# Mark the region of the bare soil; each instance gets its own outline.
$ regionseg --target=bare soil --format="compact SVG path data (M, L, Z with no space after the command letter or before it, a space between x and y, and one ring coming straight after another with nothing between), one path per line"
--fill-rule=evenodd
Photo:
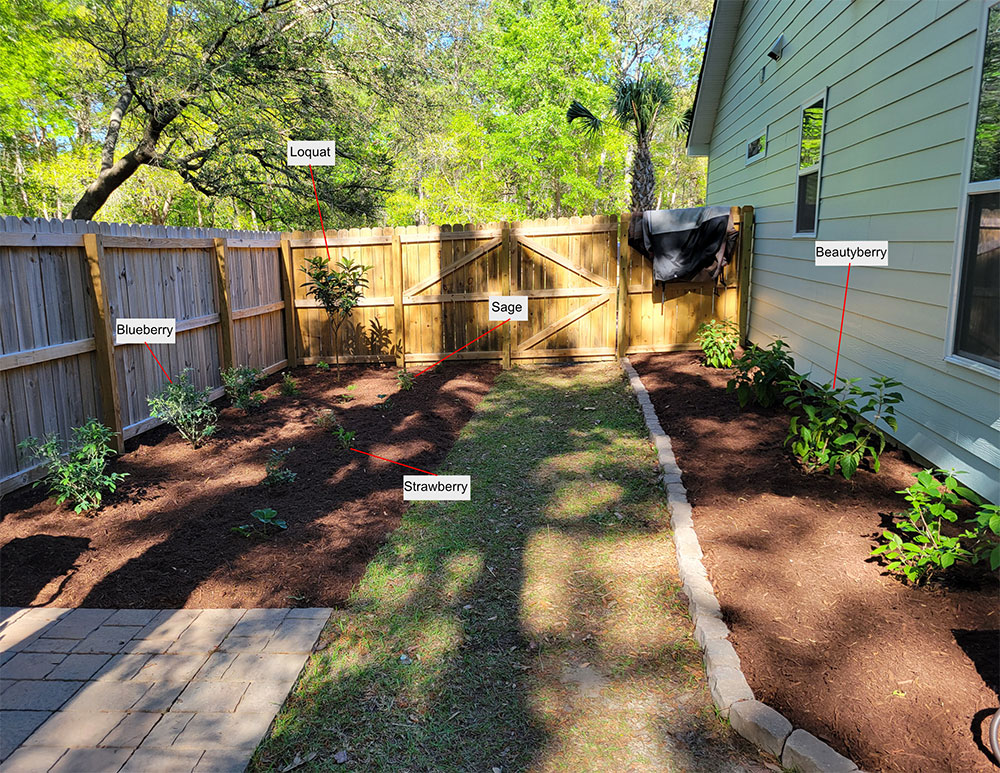
M995 771L982 735L998 703L1000 642L997 577L981 571L957 571L944 581L921 588L909 587L887 574L869 549L905 503L898 491L913 482L911 474L921 468L900 451L886 452L879 475L861 469L851 481L821 473L805 474L783 446L790 416L780 408L739 410L735 397L724 392L731 371L704 368L695 352L631 357L651 397L681 465L707 567L754 695L870 771L925 773Z
M315 424L315 414L332 408L348 431L356 431L353 446L430 472L442 461L499 370L494 364L446 365L419 377L411 391L399 391L393 370L376 367L345 367L340 381L333 372L306 366L292 371L302 392L294 397L279 394L276 375L266 382L266 401L247 417L233 407L222 407L217 433L196 450L168 426L132 438L112 468L130 475L94 516L79 515L47 498L45 488L19 490L0 501L0 604L124 608L339 606L403 514L401 475L418 473L345 449L331 433ZM289 528L265 537L244 538L230 529L254 522L249 513L270 506ZM285 466L299 476L293 483L277 487L263 486L268 451L294 447ZM392 397L387 409L379 405L385 395Z

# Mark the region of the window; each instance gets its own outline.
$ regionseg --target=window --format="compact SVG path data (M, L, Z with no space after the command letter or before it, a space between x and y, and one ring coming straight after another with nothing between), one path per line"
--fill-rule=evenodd
M963 358L1000 369L1000 2L988 7L985 40L975 122L973 126L971 156L965 204L964 238L961 242L958 291L953 345L954 353Z
M746 163L748 164L754 161L758 160L766 155L766 131L747 143L746 148Z
M795 202L795 234L812 234L816 232L819 195L819 188L825 108L825 98L819 98L803 108L801 114L799 156L797 174L797 184Z

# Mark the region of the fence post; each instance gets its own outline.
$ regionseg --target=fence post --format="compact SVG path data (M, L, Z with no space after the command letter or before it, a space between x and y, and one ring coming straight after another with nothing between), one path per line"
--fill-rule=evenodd
M234 364L234 331L230 295L226 249L226 238L215 238L213 241L216 260L216 275L218 282L218 311L220 320L221 342L221 361L223 369L233 368Z
M96 353L96 361L101 392L102 418L103 423L116 433L113 442L118 454L124 450L122 418L114 356L114 342L109 304L103 281L105 261L100 234L84 233L83 239L88 267L88 276L93 302L93 322Z
M630 330L629 319L630 315L628 290L630 278L631 255L628 238L631 217L631 213L623 213L619 225L618 237L617 318L617 355L619 359L625 356L628 348Z
M296 367L299 363L297 320L297 314L295 306L294 271L293 259L290 239L283 233L280 242L280 258L281 278L285 300L285 306L283 314L285 333L287 368Z
M754 222L754 210L752 206L743 206L740 212L739 261L738 288L739 298L739 329L741 344L747 345L749 330L749 319L750 283L753 248Z
M501 291L504 296L511 296L511 271L512 253L515 243L512 239L509 221L504 221L501 226L501 249L499 267L500 271ZM510 322L501 328L502 356L502 368L506 370L512 368L512 344Z
M395 345L396 350L395 359L398 368L405 369L405 322L403 298L404 283L401 240L398 227L393 229L391 248L392 271L395 277L394 292L394 323L396 336Z

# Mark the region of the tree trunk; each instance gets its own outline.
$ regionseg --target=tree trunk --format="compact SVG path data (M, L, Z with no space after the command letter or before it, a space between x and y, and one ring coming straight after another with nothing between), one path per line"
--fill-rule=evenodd
M117 143L122 119L132 100L133 96L132 88L126 79L123 89L113 110L110 118L101 157L101 171L111 168L114 162L114 153Z
M640 232L643 212L654 209L655 174L647 138L641 136L636 138L636 149L632 165L630 238L637 239Z

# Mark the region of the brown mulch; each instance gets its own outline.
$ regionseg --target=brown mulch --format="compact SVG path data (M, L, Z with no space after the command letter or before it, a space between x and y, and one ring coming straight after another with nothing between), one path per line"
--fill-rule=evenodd
M277 389L278 375L267 380L266 401L247 417L230 406L221 410L217 434L196 450L165 426L131 439L111 468L130 475L95 516L80 515L46 497L44 488L21 489L0 502L0 603L13 606L34 605L117 608L203 608L329 606L341 604L405 509L401 489L402 475L418 473L344 449L334 436L315 425L315 413L333 408L346 429L356 432L354 447L431 472L441 462L499 371L494 364L445 365L418 378L412 391L399 391L392 368L345 366L341 382L333 373L306 366L292 371L302 392L284 397ZM266 538L245 538L231 531L232 526L253 523L252 510L273 507L289 528ZM285 466L299 475L293 483L278 487L262 486L267 452L295 446ZM380 395L392 396L389 409L379 409Z
M956 571L946 580L917 589L886 574L878 560L869 557L875 539L906 504L898 491L913 482L911 474L922 468L899 450L885 453L879 475L862 469L849 481L823 473L805 474L783 445L789 417L781 408L739 410L736 398L723 390L731 373L702 367L699 353L679 352L631 357L672 441L689 495L706 566L732 632L731 637L754 695L870 771L977 773L996 770L983 743L988 720L998 704L1000 640L997 577L983 571Z

